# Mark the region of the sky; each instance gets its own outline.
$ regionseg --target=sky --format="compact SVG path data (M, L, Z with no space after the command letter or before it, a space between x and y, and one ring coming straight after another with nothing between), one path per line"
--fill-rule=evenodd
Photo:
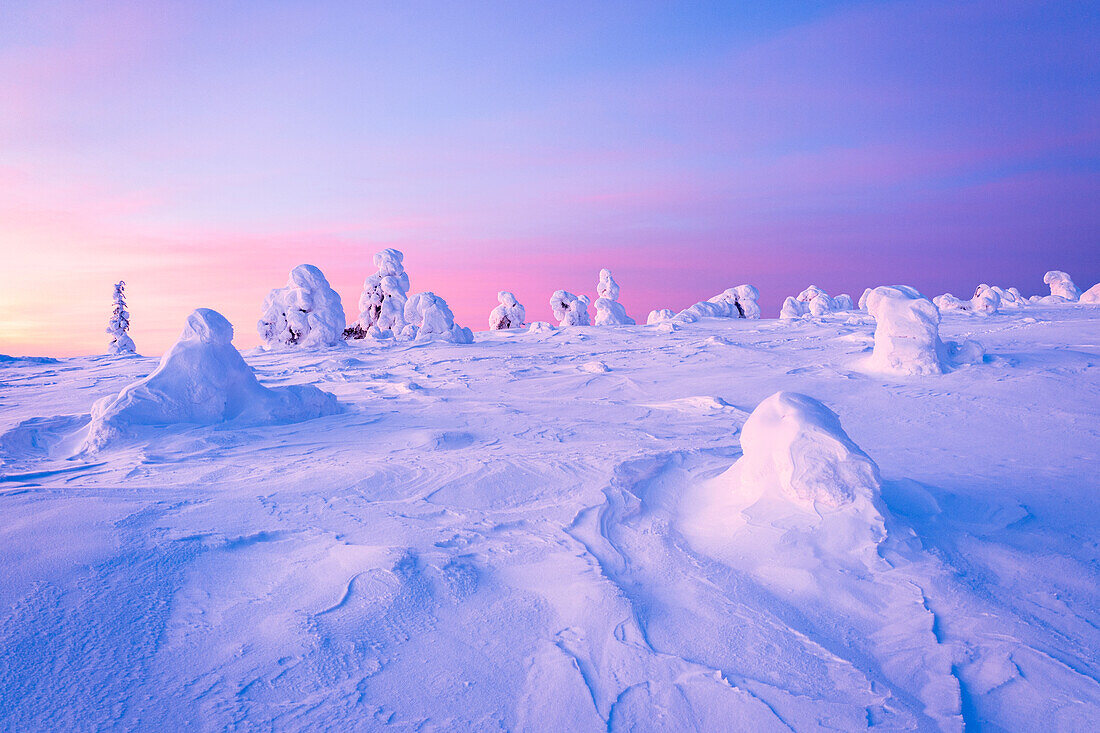
M532 320L550 320L549 295L559 287L593 297L600 267L613 270L628 312L642 322L653 307L678 310L740 283L758 286L765 317L775 317L783 299L813 283L835 294L883 284L911 284L930 297L948 291L967 298L982 281L1041 294L1047 269L1067 270L1083 290L1100 280L1100 9L1096 1L941 0L710 2L388 2L64 2L0 1L0 254L8 265L0 295L0 353L56 355L104 354L113 281L126 280L137 350L155 356L173 343L191 309L213 307L234 323L238 349L255 347L261 302L301 262L322 268L352 319L376 250L402 249L413 292L429 290L448 300L460 324L483 330L499 289L514 291Z

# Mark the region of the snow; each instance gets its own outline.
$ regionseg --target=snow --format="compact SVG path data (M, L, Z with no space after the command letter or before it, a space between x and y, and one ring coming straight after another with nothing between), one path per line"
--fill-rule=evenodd
M239 425L259 425L296 422L339 412L336 398L310 385L269 388L262 386L232 344L233 328L225 318L213 310L200 308L189 316L181 336L150 375L127 386L116 395L105 397L93 404L85 448L95 451L138 434L146 427L185 424L213 425L232 421Z
M1097 283L1080 296L1079 302L1083 304L1100 304L1100 283Z
M275 349L288 347L313 348L336 345L342 341L345 324L345 315L340 297L330 286L322 272L314 265L302 264L292 270L286 287L272 290L263 303L261 318L257 327L264 349Z
M647 325L656 325L671 322L682 324L696 322L702 318L727 318L760 319L761 313L757 300L759 296L758 289L751 285L743 284L726 290L706 301L699 302L676 314L667 308L651 311L647 319Z
M525 310L512 293L507 291L499 291L498 296L499 305L492 310L489 317L489 330L495 330L518 329L524 327Z
M410 297L405 305L404 312L405 325L401 332L401 338L408 340L427 341L443 341L461 344L468 344L473 342L472 330L455 324L453 314L445 300L431 292L423 292Z
M113 302L113 311L106 332L112 337L108 347L108 353L114 355L124 355L136 353L136 346L132 339L127 332L130 324L130 315L127 309L125 299L125 281L120 281L114 285Z
M359 303L359 321L346 333L349 338L362 338L369 334L376 338L385 338L392 334L399 334L406 325L405 311L410 281L403 265L403 252L388 247L375 254L373 260L377 271L365 280Z
M939 336L940 313L936 306L911 286L882 286L873 289L866 301L868 311L875 320L874 348L870 362L871 366L882 371L906 375L925 375L942 374L946 364L946 349Z
M602 326L635 325L635 320L627 315L624 307L617 301L620 289L609 270L603 268L599 274L599 281L597 285L597 298L594 304L596 314L593 325Z
M1050 286L1050 295L1064 298L1066 301L1075 302L1080 298L1080 292L1068 274L1061 271L1054 270L1047 272L1044 276L1044 283Z
M811 317L815 318L838 312L855 310L855 306L850 295L842 294L834 298L817 286L811 285L795 297L787 297L782 305L780 315L781 319L788 320L807 318ZM866 297L866 292L860 301L860 309L865 305Z
M260 389L315 388L338 398L342 411L306 421L261 424L245 419L142 425L95 454L81 454L93 404L142 382L180 385L206 405L210 381L167 378L200 361L233 384L246 385L222 319L201 316L163 369L147 357L0 360L0 728L15 730L140 730L154 729L691 730L1092 730L1100 716L1100 507L1095 464L1100 451L1100 313L1095 307L1033 304L1021 313L943 313L937 327L948 369L931 379L863 370L879 323L866 316L781 322L727 318L657 327L486 332L473 345L356 339L337 350L255 350L242 356ZM950 344L983 343L984 359L970 368L954 365Z
M591 325L588 309L588 297L583 295L578 296L564 290L558 290L553 293L550 299L550 304L554 318L558 320L561 327L574 326L586 326Z

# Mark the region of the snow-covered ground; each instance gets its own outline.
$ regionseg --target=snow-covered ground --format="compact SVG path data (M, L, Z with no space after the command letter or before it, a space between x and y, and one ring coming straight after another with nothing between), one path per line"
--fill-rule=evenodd
M266 388L308 383L337 396L345 410L295 424L148 427L100 452L80 452L92 404L155 370L155 358L110 357L0 361L0 728L7 730L197 729L640 730L940 729L1096 730L1100 713L1100 307L1058 304L980 317L959 311L943 315L942 338L983 344L985 360L929 376L883 376L870 369L873 320L859 311L796 321L704 318L696 323L478 333L474 345L365 339L331 348L244 354ZM800 450L834 471L815 479L843 489L816 503L798 492ZM774 398L756 414L743 461L740 430L756 407L779 390L810 396Z

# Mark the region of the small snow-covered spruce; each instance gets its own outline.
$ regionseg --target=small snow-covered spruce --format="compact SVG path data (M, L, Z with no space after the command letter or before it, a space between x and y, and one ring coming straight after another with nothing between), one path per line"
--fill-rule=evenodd
M1050 286L1051 295L1069 302L1077 302L1080 297L1080 292L1069 275L1062 271L1048 271L1044 277L1044 283ZM1059 302L1055 300L1048 301L1044 298L1041 302Z
M101 399L94 405L85 450L95 451L106 447L115 440L131 437L143 427L182 424L210 425L230 422L236 425L261 425L296 422L337 413L342 409L334 396L308 384L273 388L264 387L232 344L233 327L222 315L210 309L199 308L189 316L179 339L165 354L154 372L124 388L119 394Z
M597 292L598 297L594 304L596 312L594 325L598 326L619 325L635 325L635 320L627 315L623 306L617 302L620 290L619 286L612 276L610 271L605 268L600 271Z
M345 317L340 296L333 290L320 270L312 265L302 264L292 270L286 287L273 289L265 299L257 327L264 349L271 349L292 346L309 348L336 345L342 341L345 325Z
M518 329L524 327L525 313L524 306L518 302L513 294L508 291L498 291L498 297L499 305L492 310L489 317L489 330L498 330Z
M132 354L136 352L136 347L128 332L130 324L130 315L126 307L125 292L125 281L120 281L114 285L113 302L113 311L106 331L112 338L108 346L108 353L113 355L124 354Z
M651 311L647 319L647 325L653 325L667 322L682 323L693 323L702 318L725 318L760 319L761 313L757 300L759 296L759 290L751 285L743 284L726 290L708 300L699 302L676 314L668 309L659 309Z
M587 326L591 325L588 309L589 301L587 296L583 295L578 296L564 290L558 290L553 293L550 299L550 304L554 317L558 320L561 327L572 326Z
M387 248L374 255L373 262L378 271L365 280L359 303L359 320L344 332L344 339L360 339L369 334L382 338L388 330L394 335L399 334L406 324L404 314L410 285L408 276L403 267L403 252L392 248Z
M818 317L835 312L855 310L855 306L850 295L846 294L839 295L834 298L817 286L811 285L797 296L786 298L781 309L780 317L787 320L808 317ZM865 296L860 302L865 302Z
M468 344L473 342L472 330L455 324L453 314L444 299L430 292L423 292L415 295L408 299L405 305L403 316L405 324L399 336L404 340L427 341L443 341L461 344Z

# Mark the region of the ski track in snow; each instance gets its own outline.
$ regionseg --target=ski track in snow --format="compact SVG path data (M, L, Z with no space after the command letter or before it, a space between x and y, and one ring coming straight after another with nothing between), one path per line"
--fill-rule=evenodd
M887 379L865 373L873 323L704 320L668 331L645 326L482 333L474 345L357 343L313 352L244 354L265 386L311 383L338 396L347 412L292 425L245 428L177 426L155 430L97 455L74 459L92 402L151 372L157 360L138 357L17 360L0 364L0 730L134 729L603 730L1027 729L1090 730L1100 722L1100 648L1097 459L1100 454L1100 319L1087 307L1064 306L980 318L948 314L941 329L946 338L982 341L987 360L937 377ZM887 536L861 570L823 552L814 555L815 590L793 592L786 576L754 573L746 561L709 550L693 534L709 485L740 456L738 430L758 402L779 389L803 392L825 402L882 470ZM777 527L751 525L767 542L797 541Z

